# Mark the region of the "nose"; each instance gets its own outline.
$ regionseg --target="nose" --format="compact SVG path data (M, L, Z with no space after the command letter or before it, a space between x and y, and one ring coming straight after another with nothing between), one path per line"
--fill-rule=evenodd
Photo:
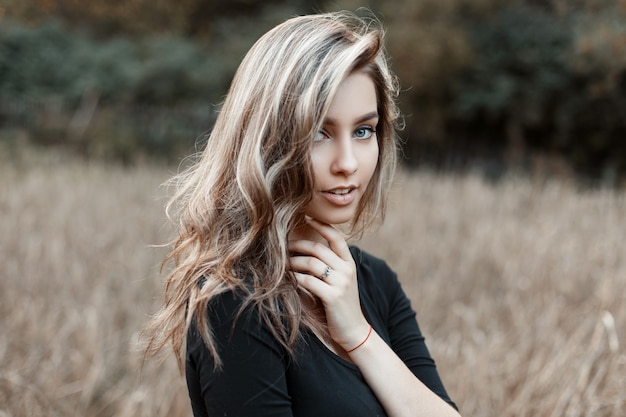
M355 145L351 138L347 138L345 139L337 140L335 143L335 154L331 169L332 169L333 173L340 175L350 175L356 172L358 168L358 159L356 153Z

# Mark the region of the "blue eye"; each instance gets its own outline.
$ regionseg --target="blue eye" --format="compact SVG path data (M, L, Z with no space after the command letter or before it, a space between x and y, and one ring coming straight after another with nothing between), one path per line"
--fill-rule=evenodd
M369 126L361 126L354 131L354 137L358 139L367 139L371 138L374 133L376 133L375 129Z

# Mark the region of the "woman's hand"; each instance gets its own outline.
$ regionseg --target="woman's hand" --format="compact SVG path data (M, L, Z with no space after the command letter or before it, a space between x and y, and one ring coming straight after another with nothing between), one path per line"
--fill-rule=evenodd
M358 367L367 383L381 403L390 417L436 417L460 417L458 413L418 379L392 349L375 331L369 335L370 327L361 310L356 273L356 266L342 234L332 226L313 220L307 220L308 225L316 233L312 238L290 240L289 245L291 266L300 285L321 300L325 311L328 328L332 339L343 348L351 361ZM317 234L327 242L328 246L316 240ZM367 337L367 342L357 349L352 351ZM330 272L326 277L327 267L331 267Z
M326 318L330 336L337 343L346 351L358 345L368 332L369 325L362 312L360 304L355 264L345 240L341 233L330 225L319 222L313 219L307 219L308 225L318 233L322 238L328 242L328 246L311 240L290 240L289 245L291 266L300 285L321 300L326 314Z

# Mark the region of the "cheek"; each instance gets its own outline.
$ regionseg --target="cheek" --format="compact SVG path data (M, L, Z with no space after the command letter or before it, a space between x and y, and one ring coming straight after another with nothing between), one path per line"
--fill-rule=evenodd
M368 151L363 157L361 161L361 167L363 174L367 176L367 181L368 183L375 171L378 164L379 155L379 151L378 144L374 145Z
M323 175L324 169L324 159L321 154L321 152L311 152L310 160L311 162L311 169L313 176L313 182L315 183L317 179Z

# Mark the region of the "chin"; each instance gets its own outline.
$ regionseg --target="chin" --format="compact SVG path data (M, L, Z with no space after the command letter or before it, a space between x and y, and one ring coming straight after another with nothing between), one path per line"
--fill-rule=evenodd
M349 224L354 218L355 213L351 209L350 212L338 213L337 212L333 213L329 212L330 211L336 211L334 210L328 210L328 211L314 212L307 213L308 216L323 223L334 225L342 225Z

